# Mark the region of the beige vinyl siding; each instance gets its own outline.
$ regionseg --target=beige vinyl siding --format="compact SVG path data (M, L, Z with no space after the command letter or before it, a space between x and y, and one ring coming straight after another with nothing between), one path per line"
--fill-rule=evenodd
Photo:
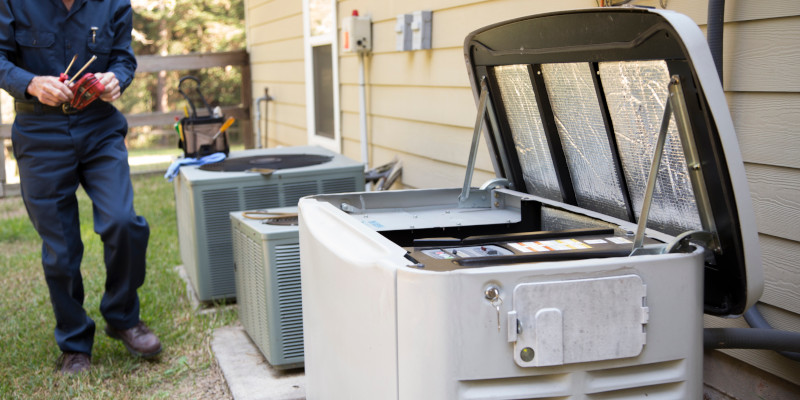
M338 3L338 22L355 10L372 17L374 50L366 59L366 97L370 167L398 157L404 164L402 185L409 188L453 187L462 185L476 111L465 65L462 45L467 34L486 25L527 15L568 9L596 7L595 0L538 1L534 0L343 0ZM726 0L724 48L724 86L740 144L755 211L764 268L765 288L760 308L769 322L781 329L800 331L800 67L800 0ZM254 97L261 96L266 85L275 100L270 102L268 128L269 146L307 144L301 0L247 0L248 47L251 53ZM340 52L339 63L342 141L342 154L360 161L358 55ZM432 50L395 51L395 16L418 10L433 10ZM772 352L751 350L725 350L727 354L791 382L800 385L800 363L789 362ZM707 1L685 0L666 0L667 8L688 14L704 31L707 17ZM482 139L473 185L478 185L493 176L492 165ZM744 320L706 317L707 327L746 327ZM640 0L633 3L659 7L659 1Z
M793 0L767 0L763 1L727 0L726 4L723 46L723 70L724 86L740 145L754 207L762 254L765 286L759 307L767 320L776 328L800 332L800 67L800 46L796 40L800 35L800 2ZM722 350L727 354L796 384L800 384L800 363L789 361L770 351L748 350ZM707 1L670 0L667 8L688 14L704 31L707 18ZM706 316L707 327L747 327L743 319L723 319Z
M800 241L800 192L800 171L795 169L748 163L745 170L747 175L756 216L756 222L761 233L794 241Z
M778 18L795 15L800 15L800 3L795 0L727 0L726 3L724 20L728 22L769 19ZM667 9L675 10L685 14L690 17L699 25L705 25L707 20L708 1L686 0L666 0ZM635 3L652 6L658 6L658 1L638 1Z
M797 43L800 36L800 16L730 23L725 23L724 42L731 45L723 45L724 87L726 91L741 92L800 92L800 54Z
M475 121L476 108L468 77L463 51L463 43L467 34L490 23L526 15L563 9L593 7L594 0L575 0L556 2L544 2L524 0L484 1L446 0L393 2L348 0L339 2L338 12L340 20L357 8L362 16L369 14L373 20L373 51L366 61L367 102L370 166L381 165L396 156L404 162L402 184L409 188L453 187L462 185ZM340 65L343 154L360 160L358 105L358 55L340 53ZM402 52L395 50L395 30L396 16L419 10L433 10L432 49ZM477 186L494 175L493 168L482 140L472 184Z
M262 136L266 132L267 141L264 147L307 145L306 120L305 69L303 45L303 23L302 2L297 0L245 0L247 40L247 47L250 54L252 81L252 93L255 98L263 96L265 87L269 89L269 94L274 100L268 102L266 112L268 121L261 121ZM262 103L262 114L265 107Z
M800 242L788 240L772 236L761 234L759 239L764 259L765 271L765 290L761 300L763 303L774 305L794 314L800 314L800 286L797 281L797 273L798 255L800 255ZM800 318L794 318L794 323L800 326Z
M765 164L800 169L800 133L798 129L800 125L800 97L797 93L753 92L729 92L727 97L733 121L736 129L743 158L746 163Z

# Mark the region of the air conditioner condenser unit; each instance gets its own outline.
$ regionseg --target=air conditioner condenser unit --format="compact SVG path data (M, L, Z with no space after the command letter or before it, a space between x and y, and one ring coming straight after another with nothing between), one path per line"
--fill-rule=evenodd
M300 254L297 221L296 206L266 210L256 210L230 213L233 246L236 294L240 320L245 330L273 368L280 369L303 367L303 336L300 267Z
M317 146L299 146L282 148L235 151L221 163L182 167L174 181L174 185L179 239L182 261L197 296L202 301L235 298L231 229L229 213L235 211L295 206L301 197L314 194L350 192L364 190L364 168L362 164L341 155Z

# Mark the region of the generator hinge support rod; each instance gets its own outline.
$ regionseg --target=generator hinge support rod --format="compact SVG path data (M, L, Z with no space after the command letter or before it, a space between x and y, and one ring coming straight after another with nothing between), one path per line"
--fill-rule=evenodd
M466 174L461 194L459 196L459 205L463 205L469 197L469 194L475 166L477 155L479 141L486 115L488 113L491 126L494 132L499 132L497 120L489 92L487 79L484 75L481 80L481 88L478 107L478 111L476 118L468 162L466 168Z
M637 254L643 247L645 232L656 185L658 172L661 162L664 148L669 129L670 115L674 115L686 162L703 230L709 233L711 240L708 244L711 250L719 251L720 247L709 198L703 178L700 160L695 142L679 76L673 75L668 86L668 98L666 102L662 122L656 144L640 215L631 255Z

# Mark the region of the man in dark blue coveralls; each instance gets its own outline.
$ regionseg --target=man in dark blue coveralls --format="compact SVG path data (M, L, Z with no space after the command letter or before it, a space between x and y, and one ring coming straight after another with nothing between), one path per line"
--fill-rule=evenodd
M63 354L59 359L59 370L64 373L75 373L90 369L95 325L83 309L84 291L80 269L83 247L80 235L76 189L81 184L93 202L94 229L103 241L107 277L100 310L107 324L105 332L113 338L121 340L128 350L136 356L153 357L161 351L161 342L140 320L137 290L145 280L145 255L149 234L147 222L135 213L124 137L127 132L126 118L109 103L116 100L133 79L136 63L131 47L132 13L130 0L0 0L0 86L15 98L16 118L12 128L13 148L20 172L22 196L32 222L43 241L42 262L56 321L55 338ZM58 79L76 53L78 57L74 65L81 67L94 55L98 59L84 72L93 72L105 89L99 99L78 111L61 106L74 98L70 87Z

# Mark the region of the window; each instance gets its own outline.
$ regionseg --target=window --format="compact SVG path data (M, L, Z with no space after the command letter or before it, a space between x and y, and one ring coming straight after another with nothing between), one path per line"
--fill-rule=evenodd
M339 103L338 60L337 28L336 21L336 0L303 0L306 91L307 123L308 140L309 144L322 146L338 153L341 149L341 141Z

